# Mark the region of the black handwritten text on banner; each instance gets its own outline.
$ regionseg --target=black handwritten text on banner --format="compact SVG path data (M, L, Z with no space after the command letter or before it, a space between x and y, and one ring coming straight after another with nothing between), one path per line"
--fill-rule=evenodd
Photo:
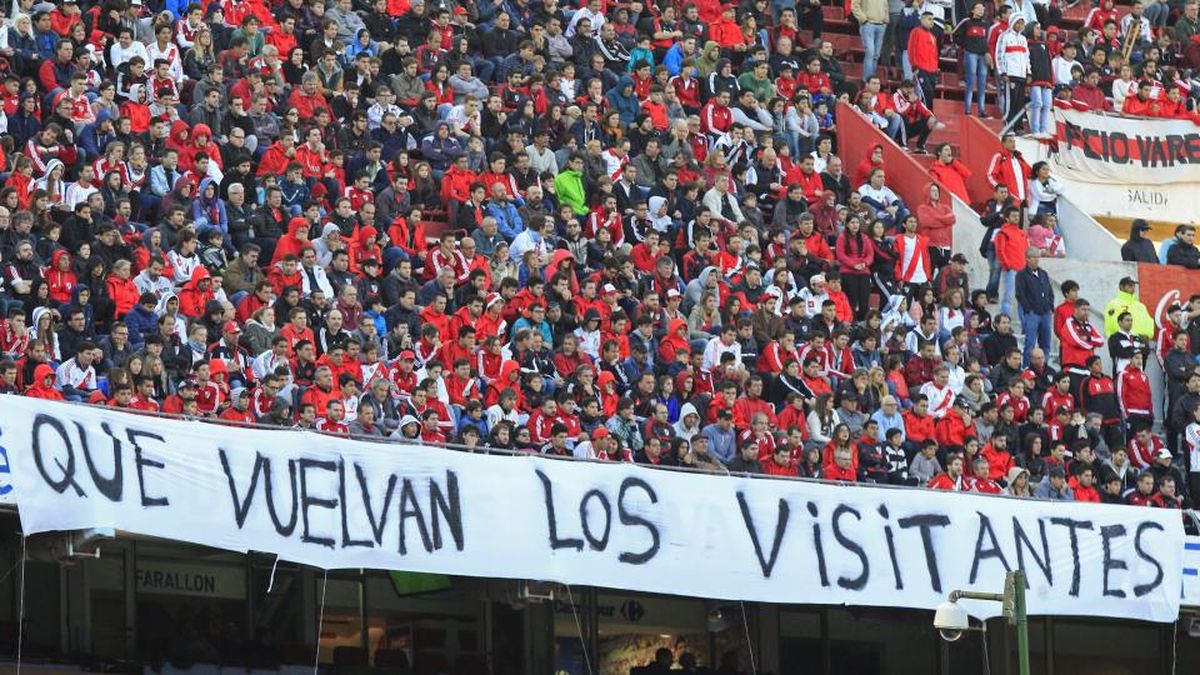
M431 448L368 443L299 432L251 430L159 419L14 397L6 402L2 438L12 465L20 516L26 533L104 527L233 550L274 552L285 559L327 568L376 568L546 580L641 591L767 602L877 605L933 608L954 588L997 591L1008 569L1027 570L1031 613L1174 620L1179 609L1183 531L1178 512L1087 504L1063 504L956 494L662 472L637 466L467 454ZM982 616L999 609L982 604L970 608Z
M1056 148L1052 156L1054 170L1062 177L1084 182L1128 184L1132 181L1142 185L1162 185L1176 183L1200 183L1200 129L1189 120L1131 118L1065 109L1055 109L1053 113L1055 124Z

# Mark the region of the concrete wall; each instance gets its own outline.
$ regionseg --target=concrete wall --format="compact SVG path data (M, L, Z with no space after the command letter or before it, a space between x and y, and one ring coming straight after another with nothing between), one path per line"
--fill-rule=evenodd
M972 289L985 287L988 279L988 262L979 252L985 231L978 213L958 197L946 192L953 199L953 212L956 218L953 234L953 250L964 254L968 260L968 270L970 285Z

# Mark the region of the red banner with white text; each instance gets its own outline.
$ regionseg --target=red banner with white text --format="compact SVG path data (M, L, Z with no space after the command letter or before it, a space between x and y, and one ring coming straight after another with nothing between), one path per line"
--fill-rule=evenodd
M1175 302L1185 307L1192 294L1200 293L1200 270L1191 270L1175 265L1143 264L1138 264L1139 299L1144 303L1159 327L1164 325L1167 308Z

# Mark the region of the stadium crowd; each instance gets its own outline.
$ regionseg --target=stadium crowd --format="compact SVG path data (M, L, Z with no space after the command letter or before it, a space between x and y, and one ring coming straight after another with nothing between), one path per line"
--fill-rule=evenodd
M0 216L0 392L338 434L738 472L1179 508L1200 491L1200 295L1170 309L1166 326L1150 319L1131 279L1121 280L1099 326L1073 281L1054 289L1038 259L1062 253L1055 225L1056 186L1045 165L1026 166L1008 138L992 166L993 198L982 209L991 273L986 288L969 288L965 255L954 252L948 191L965 196L964 168L947 145L938 149L924 203L906 204L889 188L881 148L860 159L838 157L832 104L844 96L896 138L922 145L937 122L930 111L939 55L957 38L968 71L1000 75L1007 101L1024 101L1017 60L1023 21L1054 20L1054 3L978 4L950 35L942 5L861 0L849 3L866 43L865 80L851 82L821 32L828 7L817 2L667 3L591 0L572 8L551 0L427 4L419 0L218 0L201 5L142 0L39 4L16 0L0 34L5 128ZM1053 73L1102 90L1105 104L1122 93L1112 25L1106 18L1068 44L1059 30ZM1138 78L1154 77L1193 51L1158 22L1143 31ZM1182 227L1163 261L1200 267L1193 228ZM1167 377L1163 417L1155 420L1146 363L1160 360ZM1157 12L1181 37L1198 33L1195 2L1180 14ZM1030 47L1032 101L1042 101L1041 57ZM1159 260L1136 226L1129 259ZM891 93L880 77L889 65L902 76ZM1093 66L1062 68L1076 53Z

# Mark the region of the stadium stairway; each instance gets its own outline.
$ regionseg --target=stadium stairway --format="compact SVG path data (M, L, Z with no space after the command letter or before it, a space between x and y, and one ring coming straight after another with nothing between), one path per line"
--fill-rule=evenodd
M927 146L931 151L942 143L948 143L954 148L955 156L960 156L959 149L960 128L963 115L962 102L966 94L958 57L944 54L940 59L941 70L933 108L934 115L945 124L945 128L935 131L929 138ZM825 2L825 30L821 39L831 41L848 82L858 83L862 76L864 52L856 24L848 18L841 2ZM1091 8L1091 4L1081 2L1067 9L1060 24L1073 40ZM1003 127L995 101L994 81L989 80L986 111L991 117L983 122L998 133ZM888 67L878 71L885 79L885 88L894 88L902 77L899 67ZM932 163L933 157L916 155L915 159L927 169ZM860 158L846 157L847 166L855 166ZM802 35L809 36L806 30Z

